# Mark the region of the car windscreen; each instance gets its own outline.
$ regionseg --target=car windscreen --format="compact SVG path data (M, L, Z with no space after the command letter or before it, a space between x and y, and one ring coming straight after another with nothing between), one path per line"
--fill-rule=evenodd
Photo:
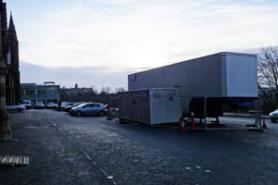
M80 103L82 104L78 104L72 107L76 108L82 107L88 104L84 103Z

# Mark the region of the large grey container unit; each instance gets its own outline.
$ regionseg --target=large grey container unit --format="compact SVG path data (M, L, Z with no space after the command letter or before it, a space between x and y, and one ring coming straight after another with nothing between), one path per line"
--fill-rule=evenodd
M157 124L170 123L179 122L180 118L182 114L182 109L178 89L176 88L153 88L155 89L140 90L125 92L121 93L120 97L119 116L120 121L132 121L144 123L152 125Z
M226 100L237 100L244 101L244 99L256 99L258 96L257 73L257 62L256 55L225 52L215 54L190 60L174 64L137 73L128 76L128 87L130 91L138 89L171 87L178 87L180 90L180 94L183 99L183 108L184 113L188 113L190 110L190 103L193 97L201 97L216 98Z

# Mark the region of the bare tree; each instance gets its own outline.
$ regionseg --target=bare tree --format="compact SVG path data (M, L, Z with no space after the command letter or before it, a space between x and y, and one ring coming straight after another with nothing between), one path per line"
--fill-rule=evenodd
M271 47L267 48L263 48L259 54L258 55L258 80L260 92L260 95L263 101L268 104L272 104L272 106L276 106L277 105L278 95L278 48L276 47Z
M108 86L103 86L105 87L102 87L100 95L101 94L108 94L112 93L112 89Z
M98 93L98 92L97 88L93 85L91 86L93 93L97 95Z
M125 92L126 91L124 87L117 87L119 88L115 88L115 92L116 94L121 92Z

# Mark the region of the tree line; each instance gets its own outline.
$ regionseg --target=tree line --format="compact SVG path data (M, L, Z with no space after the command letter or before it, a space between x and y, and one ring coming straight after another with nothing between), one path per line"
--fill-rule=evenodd
M259 96L261 100L262 104L262 110L266 113L278 108L278 47L267 47L269 48L264 48L259 52L258 57L258 78Z
M262 110L266 113L272 111L278 107L278 47L269 47L265 48L262 48L257 55L258 64L257 75L258 81L259 97L261 101L262 105ZM112 87L106 86L101 88L99 92L94 87L88 88L78 88L76 84L76 88L61 88L61 101L97 101L110 104L116 106L118 105L119 93L127 90L123 87L115 88L113 92Z
M115 87L114 92L111 87L108 86L102 87L100 91L97 91L97 89L93 87L89 88L79 88L76 84L75 88L61 88L60 91L60 95L61 101L67 101L82 102L86 102L90 101L95 102L100 102L105 104L109 104L116 107L118 106L119 94L121 92L127 91L122 87L116 88Z

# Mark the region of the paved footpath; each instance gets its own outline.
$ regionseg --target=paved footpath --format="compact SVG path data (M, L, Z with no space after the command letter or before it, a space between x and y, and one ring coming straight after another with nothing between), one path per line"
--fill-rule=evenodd
M257 132L239 131L211 131L191 133L184 133L172 128L150 128L137 124L121 124L98 117L72 117L63 112L58 112L50 110L28 110L23 113L12 114L10 120L14 138L12 142L0 143L0 155L22 155L31 157L29 166L12 168L0 166L0 185L95 185L117 185L158 185L162 184L173 185L182 185L186 184L193 185L245 185L249 184L256 185L277 185L278 179L278 129L274 126L262 133Z

